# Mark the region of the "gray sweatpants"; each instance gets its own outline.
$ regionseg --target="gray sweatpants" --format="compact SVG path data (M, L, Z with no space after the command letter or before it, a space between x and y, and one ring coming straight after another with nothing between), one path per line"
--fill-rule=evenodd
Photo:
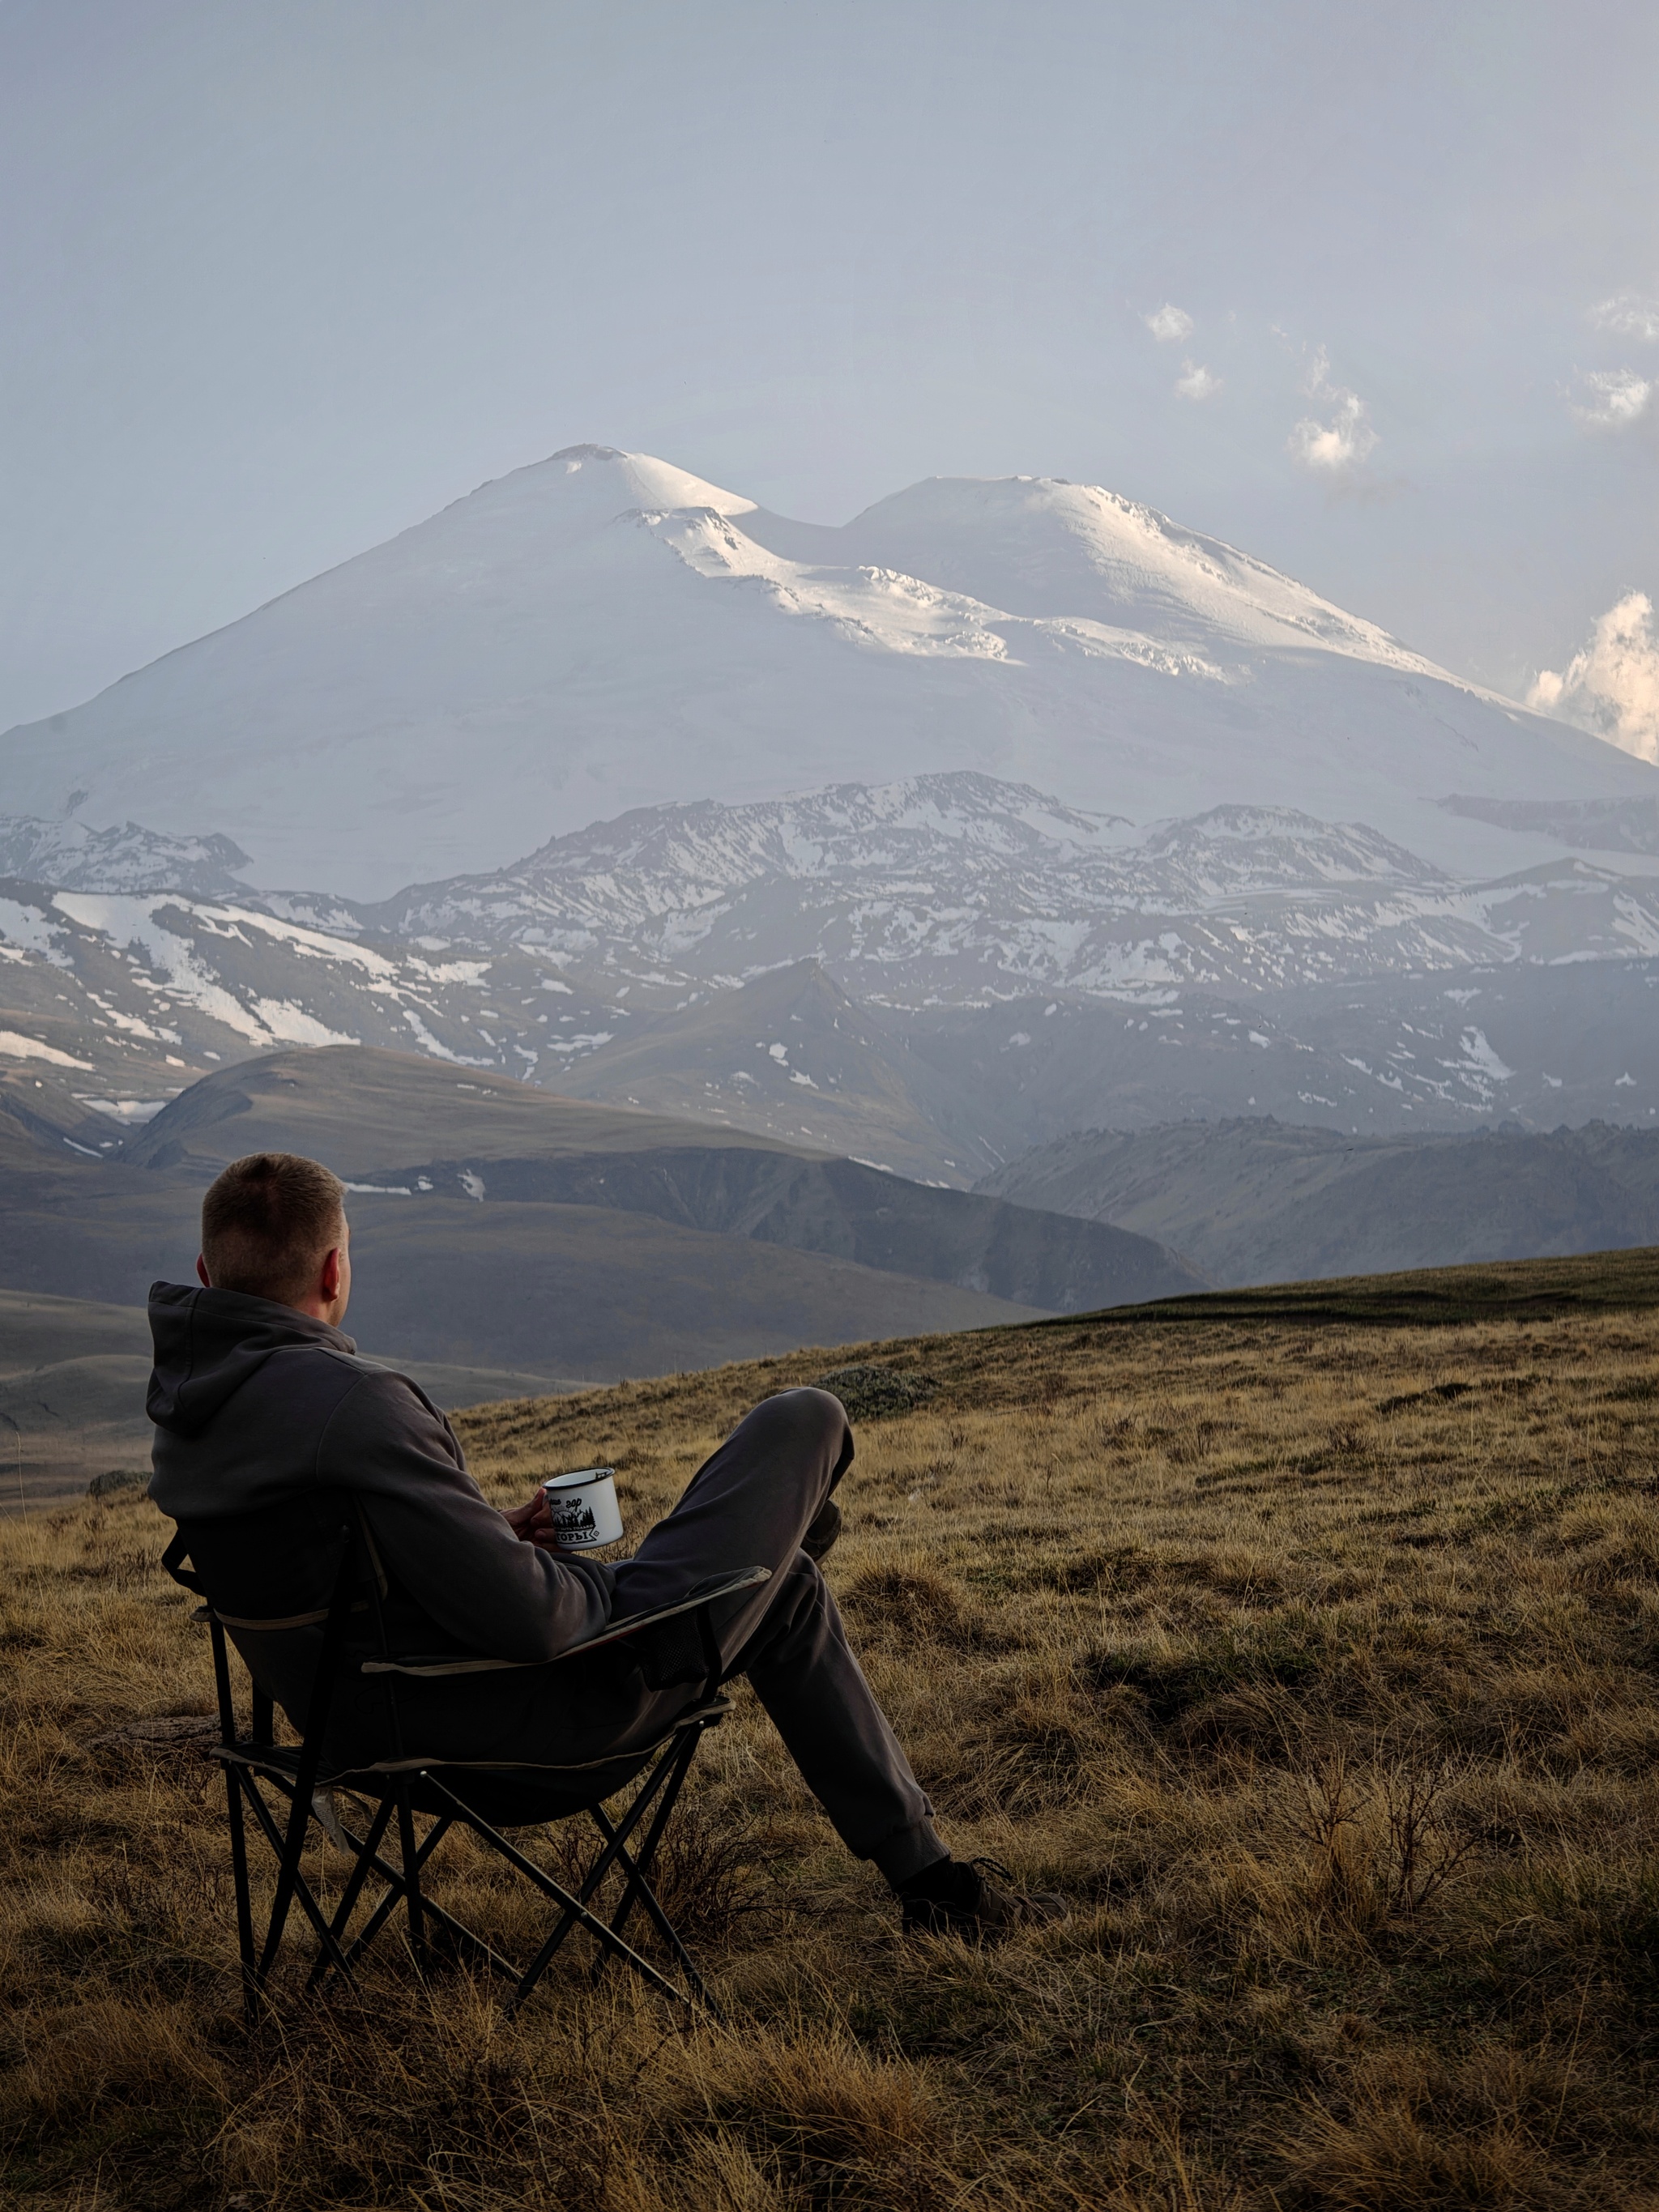
M841 1401L824 1391L802 1389L774 1396L752 1411L702 1466L671 1514L651 1530L633 1558L617 1564L615 1620L672 1602L707 1578L757 1564L771 1569L772 1580L730 1603L717 1629L726 1674L746 1674L804 1778L847 1846L896 1884L944 1856L927 1802L848 1644L838 1609L817 1566L799 1547L802 1538L853 1458L854 1442ZM642 1741L685 1703L684 1689L657 1692L627 1735Z

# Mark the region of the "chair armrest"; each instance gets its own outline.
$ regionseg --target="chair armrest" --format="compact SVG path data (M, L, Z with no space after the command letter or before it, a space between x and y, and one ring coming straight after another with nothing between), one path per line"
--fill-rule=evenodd
M685 1598L645 1613L631 1615L556 1656L561 1659L626 1639L664 1620L695 1610L741 1591L763 1584L771 1579L771 1571L760 1565L714 1577L696 1587Z
M412 1658L363 1661L362 1674L396 1674L426 1678L557 1665L562 1661L629 1639L660 1623L770 1581L771 1570L758 1565L711 1579L683 1599L646 1613L631 1615L544 1661L514 1662L483 1657L466 1657L424 1662Z

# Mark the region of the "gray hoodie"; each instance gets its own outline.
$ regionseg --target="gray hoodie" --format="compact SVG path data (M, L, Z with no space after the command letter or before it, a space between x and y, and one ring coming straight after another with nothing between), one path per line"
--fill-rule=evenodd
M385 1571L398 1595L400 1649L430 1653L460 1650L519 1662L544 1661L599 1631L610 1616L615 1577L603 1563L555 1557L519 1540L502 1516L483 1498L449 1423L409 1377L358 1357L353 1340L338 1330L278 1304L241 1293L162 1284L152 1286L149 1304L155 1356L146 1407L156 1427L149 1496L187 1534L197 1526L222 1559L240 1517L252 1532L288 1520L296 1528L317 1523L318 1510L346 1492L360 1504ZM294 1719L303 1686L298 1677L269 1683ZM286 1663L266 1670L288 1677Z

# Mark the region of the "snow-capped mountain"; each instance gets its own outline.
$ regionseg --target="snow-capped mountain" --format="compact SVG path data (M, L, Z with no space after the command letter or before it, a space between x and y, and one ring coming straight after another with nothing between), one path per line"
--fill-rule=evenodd
M1403 972L1535 961L1659 957L1659 882L1570 857L1480 884L1460 883L1361 823L1327 823L1296 809L1224 807L1137 834L1121 819L1084 812L1035 789L967 773L827 791L734 807L709 803L642 810L558 840L501 873L418 888L358 913L359 926L401 939L481 951L539 949L561 965L628 981L638 997L673 1003L805 957L822 961L857 996L897 1007L982 1003L1044 988L1128 997L1195 986L1251 991Z
M796 524L652 458L580 446L480 489L426 522L126 678L84 706L0 738L0 811L60 822L144 821L170 837L229 836L250 855L246 880L381 897L400 882L496 868L528 844L635 808L705 799L738 803L802 789L969 770L1065 793L1070 803L1143 824L1231 807L1297 810L1323 822L1359 822L1440 870L1472 878L1558 856L1573 842L1550 828L1551 809L1650 799L1656 772L1615 749L1455 680L1376 629L1248 556L1103 490L1045 479L928 482L879 503L840 530ZM1493 826L1492 806L1542 809L1524 836Z
M159 835L131 822L106 830L94 830L75 819L0 818L0 875L48 884L63 890L132 892L173 890L210 897L246 890L240 872L247 867L249 856L224 836L174 837Z
M611 1030L584 1019L559 1024L559 1007L585 1003L555 977L538 988L547 961L506 951L494 959L435 957L416 945L366 942L356 934L294 922L249 895L228 901L165 892L65 890L0 878L0 1063L60 1072L93 1099L155 1103L212 1066L286 1045L379 1044L480 1066L536 1065L535 1051L513 1054L495 1036L498 999L526 984L569 1056L608 1042ZM536 1036L535 1012L514 1015Z
M1057 479L934 479L879 501L841 529L824 529L753 509L739 518L744 535L805 567L848 567L915 575L970 601L1028 620L1085 621L1146 650L1159 647L1198 663L1224 647L1317 647L1433 678L1443 673L1372 624L1350 616L1288 577L1218 541L1182 528L1155 510L1103 489Z
M1351 1127L1519 1113L1534 1122L1647 1117L1659 1101L1659 878L1568 854L1475 884L1454 878L1361 823L1328 823L1292 808L1222 808L1139 830L1038 791L970 773L835 787L786 799L647 808L552 842L507 870L415 887L374 905L325 896L155 887L156 876L218 868L222 846L150 838L141 830L53 848L38 824L0 823L0 847L76 870L74 886L0 879L0 1070L63 1084L106 1119L133 1121L206 1069L287 1044L389 1045L560 1090L710 1116L922 1173L970 1180L1018 1145L1116 1110L1132 1123L1259 1109Z

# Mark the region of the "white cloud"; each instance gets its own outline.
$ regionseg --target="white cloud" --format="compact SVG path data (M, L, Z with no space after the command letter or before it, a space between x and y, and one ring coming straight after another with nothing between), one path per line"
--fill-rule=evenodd
M1587 426L1620 430L1636 423L1647 413L1659 392L1659 379L1643 378L1629 368L1585 374L1581 380L1589 396L1583 404L1574 403L1573 411Z
M1573 658L1564 672L1541 671L1528 696L1528 705L1597 735L1642 759L1659 764L1659 638L1653 634L1653 603L1644 592L1631 592L1595 621L1588 646Z
M1590 321L1595 326L1622 336L1659 343L1659 300L1628 290L1601 302L1590 311Z
M1177 395L1192 401L1203 401L1220 389L1222 381L1206 367L1188 359L1183 362L1183 374L1176 380L1174 389Z
M1146 327L1160 343L1178 342L1188 337L1194 328L1194 318L1174 304L1167 302L1143 318Z
M1286 442L1293 460L1316 472L1333 476L1346 475L1362 465L1380 441L1370 422L1368 406L1352 390L1330 383L1328 351L1322 346L1316 352L1304 392L1328 408L1328 421L1310 415L1296 423Z

